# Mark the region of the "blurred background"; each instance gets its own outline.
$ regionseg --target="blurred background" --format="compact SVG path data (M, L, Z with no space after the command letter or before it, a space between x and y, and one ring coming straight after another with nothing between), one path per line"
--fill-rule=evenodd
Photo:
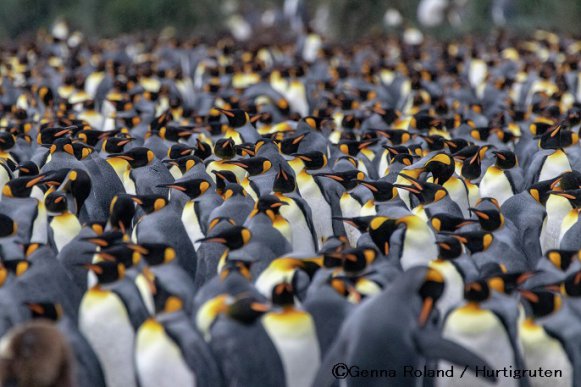
M227 0L223 1L211 0L1 0L0 11L0 40L5 41L21 35L33 34L40 28L48 28L59 17L64 18L72 28L80 30L88 36L111 36L126 32L145 31L159 31L171 26L171 32L184 36L197 35L212 36L230 30L242 40L249 38L253 31L270 29L275 31L280 20L291 20L291 28L301 28L307 25L332 38L348 41L362 36L373 35L407 26L420 27L432 34L443 37L466 33L486 33L492 26L500 26L523 32L537 28L549 29L577 36L581 35L581 0L304 0Z

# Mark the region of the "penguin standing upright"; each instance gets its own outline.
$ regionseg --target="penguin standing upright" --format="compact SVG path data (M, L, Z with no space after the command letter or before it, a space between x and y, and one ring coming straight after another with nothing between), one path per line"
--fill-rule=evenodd
M313 320L310 314L295 307L294 292L290 283L282 283L275 286L272 290L272 303L282 310L274 310L264 315L261 321L264 328L276 348L282 362L287 386L307 386L312 385L319 368L321 361L320 349Z
M79 308L79 328L94 350L101 364L105 377L108 386L137 386L136 376L133 364L133 357L135 330L146 320L147 312L135 285L125 277L125 267L115 262L102 262L89 265L88 269L97 276L97 284L86 292Z
M221 376L215 361L206 343L196 330L183 310L183 303L180 298L169 293L157 284L154 298L156 307L156 315L146 320L137 331L135 339L135 369L139 386L145 387L152 386L171 386L178 385L182 386L203 385L222 386Z

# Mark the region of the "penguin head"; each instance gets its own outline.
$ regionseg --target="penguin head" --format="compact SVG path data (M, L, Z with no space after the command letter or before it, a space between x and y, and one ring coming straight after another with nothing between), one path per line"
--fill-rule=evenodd
M453 232L459 229L468 224L474 223L477 220L466 219L445 213L437 213L430 217L430 224L436 232Z
M457 233L451 236L457 239L473 254L487 250L490 246L494 240L494 235L490 232L480 230L476 230L478 231L473 231Z
M149 266L156 266L170 263L176 259L176 252L174 248L166 244L160 243L141 243L139 244L129 244L128 247L134 251L133 260L134 262L143 258Z
M15 178L7 182L4 186L2 190L2 196L12 198L27 198L31 195L33 187L40 183L44 177L42 174L37 176L28 176Z
M52 143L49 148L49 153L52 155L56 153L62 153L67 154L76 158L74 147L72 142L70 138L59 138Z
M423 135L417 135L420 137L424 140L427 145L429 153L430 152L443 150L445 146L444 137L443 137L439 135L431 135L427 136Z
M271 169L272 165L271 161L266 158L262 157L254 157L242 159L225 161L224 163L234 165L239 167L247 171L250 176L256 176L265 173Z
M422 306L418 320L421 327L425 326L428 321L437 301L438 301L444 292L445 284L444 276L437 270L432 268L427 268L425 277L418 291L422 301Z
M217 140L214 146L214 154L218 157L224 160L230 160L236 156L235 143L233 139L229 138L222 138Z
M182 157L191 155L195 149L196 148L192 147L179 143L177 144L172 144L168 150L167 152L167 156L168 158L173 160Z
M292 284L288 282L283 282L275 285L272 289L271 300L274 305L282 307L294 307L295 303L295 291Z
M171 165L177 166L181 173L184 174L193 168L194 166L202 164L203 166L203 160L198 157L194 155L186 155L188 156L183 156L176 159L170 159L161 161L167 166L169 165L171 169Z
M321 173L313 174L313 176L318 176L328 178L333 180L341 184L345 189L350 190L354 188L358 185L358 181L364 180L366 177L365 173L355 169L350 170L330 173Z
M135 139L131 137L120 137L116 136L114 137L109 137L104 139L101 148L103 151L109 154L119 154L123 153L125 146Z
M265 214L274 222L276 218L279 213L280 207L288 204L276 196L274 195L263 195L257 201L253 210L249 215L249 218L252 218L261 213Z
M571 274L567 276L563 282L562 287L561 287L564 294L571 297L581 297L581 271L576 272Z
M398 196L397 186L396 188L391 182L380 180L375 181L363 180L358 180L357 182L371 191L375 201L381 202L388 201Z
M119 281L125 277L125 266L120 263L112 261L103 261L97 263L84 265L85 269L86 268L96 276L98 284L102 285L109 284Z
M245 190L241 185L233 183L227 183L223 191L222 196L225 200L227 200L233 197L242 196L246 197L247 195L246 191Z
M215 228L219 225L228 223L230 225L236 225L236 223L234 219L222 216L217 216L219 217L214 218L209 222L208 227L208 232L212 231Z
M411 166L415 161L415 156L411 154L403 153L399 153L391 158L390 160L390 164L401 164L405 166Z
M65 128L57 127L55 128L41 128L41 129L37 137L38 144L43 145L49 145L54 143L57 139L61 139L66 137L72 134L72 128Z
M111 158L119 158L125 160L130 164L131 168L138 168L143 167L148 165L155 160L155 154L149 149L145 147L136 147L126 152L109 154L108 157Z
M554 186L558 181L558 178L553 178L555 179L546 180L538 182L530 186L527 190L533 199L539 203L545 205L551 193Z
M17 169L19 173L19 177L31 176L35 176L39 175L40 171L39 168L36 163L35 163L31 161L24 161L18 165L16 169Z
M57 192L52 192L48 194L45 198L45 206L50 215L57 214L61 214L68 211L68 203L66 195L59 191L55 191Z
M87 145L92 147L96 146L98 142L102 139L107 136L107 133L99 130L90 129L90 127L78 131L75 135L75 139Z
M544 290L521 290L520 292L521 298L527 307L531 317L535 319L547 316L559 310L562 306L563 301L560 294Z
M227 183L231 183L238 184L238 180L236 176L232 171L224 170L212 170L212 174L214 174L216 183L216 189L217 193L222 194L225 188Z
M181 140L187 140L192 136L193 132L193 128L190 128L182 126L177 126L167 125L159 128L157 132L156 132L159 137L165 140L172 142L177 142Z
M132 200L143 209L146 214L150 214L156 211L163 209L169 202L167 198L162 195L150 194L148 195L131 195Z
M124 233L116 230L110 230L94 236L81 238L82 241L90 243L101 248L106 248L116 244L122 243L124 240Z
M233 110L223 109L218 107L214 107L214 109L225 115L227 119L230 126L234 128L239 128L245 125L250 121L250 117L248 113L240 109L231 109Z
M261 301L254 297L243 294L236 297L229 302L227 304L226 314L231 318L243 324L248 325L255 322L263 315L271 310L271 306L268 304Z
M496 158L495 165L502 169L510 169L516 167L518 164L517 158L515 153L511 151L507 150L501 150L499 151L494 151L492 152Z
M369 224L369 234L371 238L381 253L385 255L388 255L390 247L390 239L392 235L400 225L400 222L396 219L383 216L377 216L372 219Z
M434 183L439 184L444 184L454 173L455 167L455 163L453 157L446 153L439 153L432 157L425 163L423 167L426 172L430 172L432 174Z
M236 273L241 276L248 281L252 281L252 277L250 269L252 264L252 261L236 259L232 259L227 256L223 266L220 269L219 276L222 281L225 281L228 277L234 273Z
M131 195L125 194L119 194L114 196L110 204L109 217L109 223L112 229L120 231L121 233L125 233L131 229L132 222L136 212L135 203L134 199Z
M207 143L197 138L196 141L196 146L194 150L194 155L201 159L201 160L205 160L206 159L212 155L212 150L211 146Z
M251 157L255 156L255 144L253 143L243 143L241 144L235 145L236 152L239 156L243 157L247 157L249 156Z
M377 143L379 139L375 138L374 139L364 140L366 141L348 140L344 140L339 142L338 147L341 152L349 156L356 157L363 149L367 149L368 147L373 145Z
M415 195L419 200L423 204L427 204L437 202L445 198L448 194L447 190L441 185L427 182L422 182L410 176L404 174L398 175L407 180L411 183L410 185L394 184L395 187L403 189Z
M539 145L541 149L559 149L574 145L579 142L579 138L578 134L571 130L563 128L564 127L559 125L551 129L542 135L539 141Z
M190 199L194 199L199 197L205 193L211 186L211 184L207 180L203 179L194 179L183 180L177 181L170 184L162 184L157 187L162 187L174 189L178 191L182 192L187 195Z
M40 302L36 303L30 302L25 302L25 306L30 310L32 319L45 319L53 321L59 321L64 315L64 311L61 305L49 302Z
M76 213L78 213L91 193L92 187L92 182L88 173L81 169L71 169L67 174L65 178L59 187L59 191L70 192L74 199L76 209Z
M495 263L498 267L498 269L493 269L494 273L487 275L483 275L488 268L481 267L481 274L485 278L490 289L500 293L510 295L522 285L530 278L534 276L535 272L506 272L506 268Z
M462 138L454 138L449 140L444 140L444 142L448 147L451 153L454 154L462 150L471 144L466 140Z
M211 233L205 238L200 239L196 242L204 242L219 243L224 245L230 250L234 250L239 249L250 242L252 235L251 231L247 227L236 225L234 225L222 231L215 233Z
M300 153L296 153L291 156L297 158L302 161L306 170L317 170L322 168L327 165L328 160L326 155L322 152L318 151L310 151L312 152Z
M10 217L4 214L0 213L0 238L8 237L9 236L16 235L17 229L18 231L18 226L16 222Z
M463 254L463 247L461 242L457 239L450 236L439 236L436 243L438 247L438 259L445 260L453 260L459 257Z
M581 188L581 172L573 170L569 171L563 173L555 179L551 180L552 181L551 188L558 190L564 191L575 190Z
M285 169L280 166L274 181L273 186L273 192L282 193L282 194L294 192L296 188L296 178L294 174L290 172L285 171Z
M343 259L343 265L342 263L343 271L347 274L357 274L362 272L370 265L374 262L377 257L377 253L376 249L367 247L358 247L354 248L346 249L340 253Z
M0 150L3 151L8 151L13 148L16 142L16 138L13 134L3 131L1 132L0 133Z
M14 275L17 277L23 276L22 275L27 272L31 265L30 262L23 258L16 259L2 260L2 266L6 269L7 273Z
M461 175L466 178L470 180L476 179L480 177L481 173L481 162L484 158L489 146L485 145L486 146L479 147L475 153L471 156L463 159L461 171Z
M183 310L183 300L178 296L173 294L169 291L160 282L156 276L153 280L153 288L155 289L153 292L154 309L156 314L172 313Z
M95 254L99 261L106 261L118 263L122 264L125 268L129 268L133 266L139 262L139 256L135 254L133 248L129 244L125 243L119 243L103 248Z
M578 250L567 250L551 249L546 252L544 256L557 268L562 271L566 272L572 263L576 261L581 261L581 257Z
M500 211L500 207L496 199L492 198L482 198L478 203L476 208L470 206L469 210L472 214L476 215L481 226L483 230L490 231L494 231L500 228L504 225L504 217Z
M300 145L305 138L309 133L303 133L290 137L286 138L279 142L280 150L284 155L290 155L298 153Z
M490 298L491 294L490 288L486 280L478 280L473 282L467 283L464 288L464 299L469 303L478 304L487 300Z

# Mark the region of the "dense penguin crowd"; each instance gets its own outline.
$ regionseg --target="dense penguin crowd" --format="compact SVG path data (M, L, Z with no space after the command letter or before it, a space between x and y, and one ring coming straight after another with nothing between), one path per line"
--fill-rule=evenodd
M520 40L504 34L440 42L408 32L401 38L365 41L349 47L328 42L312 32L293 44L243 44L226 37L211 43L168 37L125 37L90 42L74 32L5 44L0 52L0 337L0 375L4 383L50 379L56 366L46 367L40 354L31 367L14 332L32 319L50 320L49 328L37 328L36 341L55 326L71 349L74 360L68 385L88 387L178 386L297 387L341 385L356 386L462 385L467 386L581 386L581 151L578 138L581 125L581 41L541 31ZM393 370L389 375L357 376L356 371ZM451 378L442 372L456 370Z

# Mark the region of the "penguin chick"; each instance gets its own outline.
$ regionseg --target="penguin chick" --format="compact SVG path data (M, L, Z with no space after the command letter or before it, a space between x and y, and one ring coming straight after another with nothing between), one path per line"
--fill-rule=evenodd
M73 387L72 377L73 359L71 350L65 338L55 325L47 321L30 321L14 328L3 339L0 352L0 381L3 386L14 385L25 387Z

